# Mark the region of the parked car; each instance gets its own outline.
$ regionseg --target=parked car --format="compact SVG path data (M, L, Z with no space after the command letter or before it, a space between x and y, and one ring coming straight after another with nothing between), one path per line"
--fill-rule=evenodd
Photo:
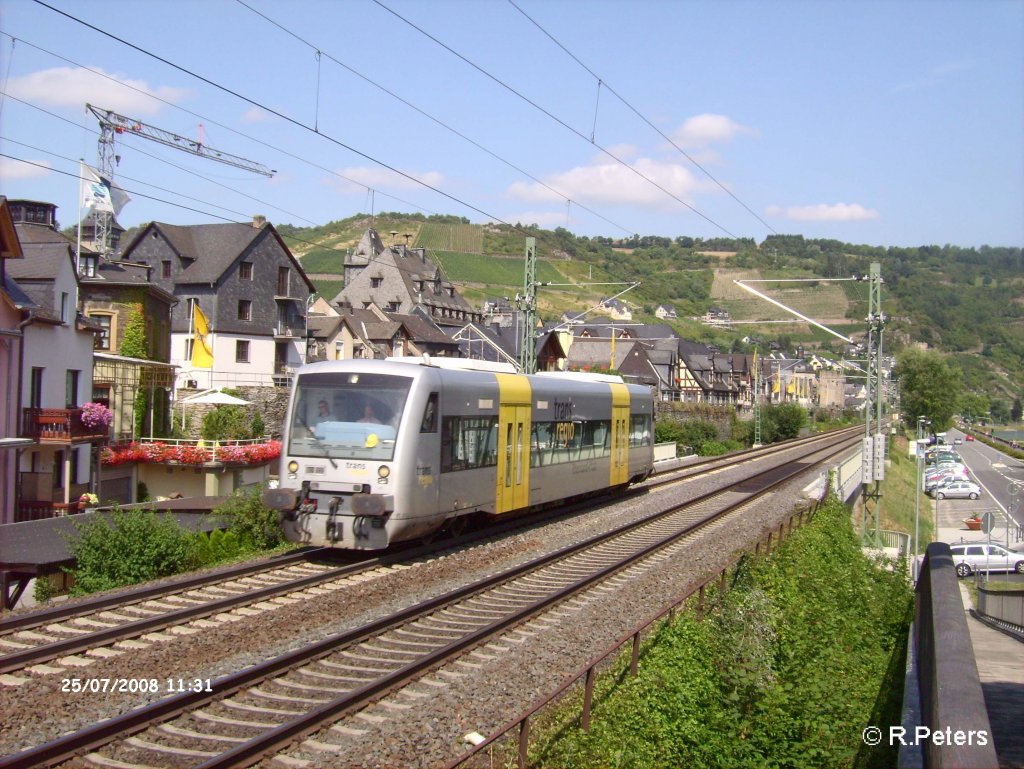
M926 473L924 477L924 488L927 489L943 482L955 480L961 480L966 481L970 479L967 469L961 466L944 468Z
M951 475L941 475L941 476L925 479L924 486L925 493L932 494L937 489L947 486L952 483L960 481L964 479Z
M968 498L972 500L978 499L981 494L981 489L979 485L971 481L957 480L941 486L934 488L931 492L936 499L940 500L948 498Z
M1024 573L1024 554L1013 552L999 545L973 544L951 545L952 556L958 577L967 577L976 571L1014 571L1018 573Z

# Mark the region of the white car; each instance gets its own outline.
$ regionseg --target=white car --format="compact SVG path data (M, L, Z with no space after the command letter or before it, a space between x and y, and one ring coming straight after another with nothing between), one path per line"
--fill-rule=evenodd
M1024 573L1024 554L1013 552L999 545L973 544L951 545L951 552L957 575L961 577L967 577L976 571L1014 571L1018 573Z
M967 498L973 500L979 499L981 493L981 489L979 485L970 481L957 480L934 488L931 493L939 500L949 498Z

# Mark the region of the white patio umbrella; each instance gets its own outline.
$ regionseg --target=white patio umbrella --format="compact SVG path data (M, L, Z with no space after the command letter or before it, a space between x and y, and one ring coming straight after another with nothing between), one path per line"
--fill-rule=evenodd
M180 400L181 403L198 404L227 405L249 405L250 402L232 395L218 391L213 391L201 395L189 396Z

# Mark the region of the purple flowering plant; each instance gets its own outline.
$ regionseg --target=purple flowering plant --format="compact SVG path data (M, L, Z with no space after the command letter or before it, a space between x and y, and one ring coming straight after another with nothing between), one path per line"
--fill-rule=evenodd
M105 431L109 426L112 420L112 411L101 403L90 402L82 405L81 421L87 428L97 430Z

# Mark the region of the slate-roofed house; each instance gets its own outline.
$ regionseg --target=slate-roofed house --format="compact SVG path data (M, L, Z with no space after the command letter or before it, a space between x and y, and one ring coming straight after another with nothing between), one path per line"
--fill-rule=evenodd
M18 391L23 331L19 328L25 309L33 303L16 282L7 276L7 263L11 260L23 260L24 255L6 198L0 195L0 523L13 522L15 511L18 451L31 445L32 440L20 437Z
M519 343L518 334L514 328L507 328L500 324L475 324L471 323L458 330L452 335L452 339L458 342L461 356L468 359L518 365L518 353Z
M718 307L712 307L700 318L703 323L715 326L726 325L731 321L730 313L725 309Z
M658 377L648 356L648 345L631 339L591 338L580 338L575 340L568 353L565 370L574 371L593 371L597 372L615 370L626 380L653 387L657 385Z
M420 307L438 327L461 327L468 322L481 322L483 313L472 308L457 291L438 265L428 258L424 248L410 248L403 244L386 247L374 229L368 229L354 253L347 258L345 265L345 283L343 289L330 301L334 306L364 309L374 304L386 312L411 315L416 307Z
M618 299L612 298L602 300L601 305L609 314L613 319L620 320L632 320L632 313L628 306Z
M105 259L91 260L94 252L84 251L79 263L80 289L84 314L99 328L94 344L92 401L109 407L112 413L111 436L114 442L166 436L171 426L170 393L175 383L175 367L170 364L172 307L177 301L174 295L156 285L149 278L153 268L134 263ZM138 463L131 462L103 468L97 491L104 503L130 504L137 501L136 491L140 480ZM122 350L131 326L144 331L141 341L146 347Z
M172 313L170 362L178 366L177 387L268 386L286 384L290 372L302 364L305 352L306 301L315 288L274 227L258 216L251 225L234 223L182 226L153 222L142 229L124 249L124 260L151 266L150 281L179 300ZM209 323L208 342L212 351L212 368L193 365L195 309L196 305Z
M23 357L18 391L21 395L20 436L33 439L33 447L21 450L18 462L18 497L14 520L30 520L78 510L77 498L92 486L92 445L106 439L106 431L88 428L82 421L81 405L90 400L92 387L94 328L79 312L79 283L75 268L74 245L56 230L55 205L46 203L19 200L14 225L24 258L4 260L6 276L23 292L18 308L23 318Z
M670 305L659 304L655 310L654 315L660 319L677 319L677 313L674 307Z
M386 313L374 305L366 309L344 308L338 315L309 316L310 343L309 360L336 360L358 358L385 358L391 356L413 356L425 354L436 356L458 356L459 344L440 330L432 321L421 316Z

